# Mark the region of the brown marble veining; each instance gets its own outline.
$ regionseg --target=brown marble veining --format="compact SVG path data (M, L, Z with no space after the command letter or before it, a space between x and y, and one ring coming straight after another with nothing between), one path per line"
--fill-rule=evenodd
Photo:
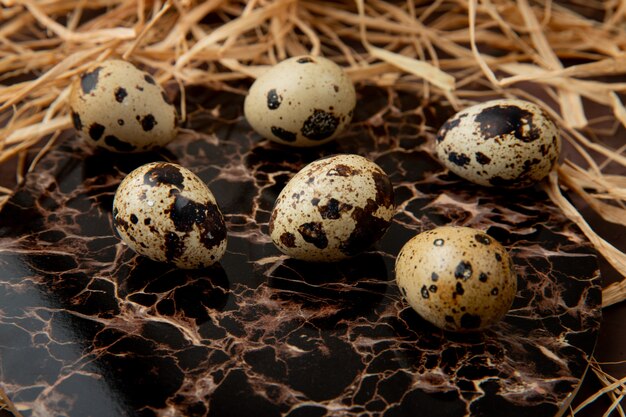
M184 133L163 152L130 156L91 151L72 138L48 154L0 214L0 385L26 416L360 416L554 416L580 381L596 339L601 315L599 277L594 252L582 235L538 190L513 191L480 188L447 173L433 157L434 132L452 111L435 106L420 106L418 99L372 88L361 88L353 125L341 140L316 149L292 149L260 141L241 116L241 96L199 90L190 94L192 111ZM344 152L357 153L371 158L389 174L394 184L398 212L385 238L363 256L334 264L311 264L286 258L271 244L267 227L274 200L289 178L305 164L321 156ZM513 308L502 322L484 333L461 335L442 332L421 319L404 303L394 282L393 263L401 246L416 233L445 223L481 228L511 251L519 278L519 289ZM113 235L111 220L112 195L124 175L143 163L164 159L188 167L210 186L225 216L230 237L227 252L220 264L205 270L183 271L136 256Z

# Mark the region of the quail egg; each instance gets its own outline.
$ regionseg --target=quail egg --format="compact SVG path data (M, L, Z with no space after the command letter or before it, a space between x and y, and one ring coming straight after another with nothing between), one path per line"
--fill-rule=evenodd
M98 64L73 81L70 97L70 105L71 115L75 129L88 143L115 152L140 152L164 146L176 137L177 112L163 90L149 74L124 61L118 60L110 60Z
M463 332L483 329L499 321L510 309L517 290L517 280L511 259L503 246L484 232L472 228L445 226L421 233L407 242L401 250L397 258L395 267L397 284L408 303L420 316L441 329Z
M129 173L120 184L115 194L113 206L113 224L122 240L133 250L156 261L172 263L181 268L190 269L208 266L218 261L223 255L226 249L227 235L224 219L213 195L204 182L189 170L176 164L164 162L154 162L142 166Z
M367 249L383 236L390 224L394 211L393 187L388 177L380 167L371 161L361 156L349 154L341 154L317 160L306 166L292 178L278 196L270 220L269 229L272 240L279 250L293 258L309 261L336 261L355 255Z
M326 58L309 56L299 56L280 62L256 80L251 87L244 103L244 110L246 118L255 131L267 139L283 144L300 147L316 146L332 140L346 127L351 120L356 101L354 86L341 67Z
M543 179L553 168L558 160L561 144L558 129L548 115L538 106L533 103L516 99L491 100L468 108L450 118L439 130L436 140L436 152L439 159L448 169L466 180L485 186L498 186L512 188L521 188L529 186Z

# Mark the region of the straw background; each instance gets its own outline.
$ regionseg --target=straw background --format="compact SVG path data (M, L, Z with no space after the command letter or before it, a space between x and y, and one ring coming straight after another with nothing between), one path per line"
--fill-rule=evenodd
M518 97L540 104L556 121L571 151L564 155L558 168L542 185L554 203L586 234L619 279L604 289L604 308L626 300L626 254L596 232L581 213L583 206L617 228L626 227L626 157L624 93L626 89L626 1L618 0L522 0L348 1L334 2L294 0L208 1L180 0L0 0L0 164L12 164L18 183L71 125L67 105L70 81L94 63L111 57L122 57L154 73L156 78L177 101L184 119L186 89L195 84L242 93L239 80L254 78L285 57L307 53L328 56L344 67L357 85L387 86L447 104L458 109L492 97ZM586 405L602 395L610 396L612 404L605 415L614 411L624 416L619 404L625 393L623 382L606 373L600 364L592 360L592 369L606 387L570 411L570 415L584 415ZM13 187L0 187L0 204L10 196Z

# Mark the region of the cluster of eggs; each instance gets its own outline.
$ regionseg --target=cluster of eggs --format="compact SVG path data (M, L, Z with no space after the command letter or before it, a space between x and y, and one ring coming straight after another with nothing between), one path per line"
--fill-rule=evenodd
M306 166L289 181L276 200L269 224L269 234L277 248L290 257L307 261L337 261L361 253L377 242L390 226L395 211L393 187L388 175L375 163L359 155L341 154L317 160ZM512 261L504 247L484 232L469 227L440 227L419 234L406 243L396 259L396 281L408 304L424 318L440 328L455 331L482 330L500 320L510 308L516 293L517 281ZM116 191L113 207L113 224L120 237L133 251L157 261L168 262L183 268L202 268L219 261L225 252L227 236L226 224L215 198L205 183L188 169L172 163L157 162L141 166L126 176ZM442 164L455 174L480 185L516 188L527 187L544 178L554 167L560 151L560 139L555 125L540 107L522 100L494 100L464 109L444 123L436 138L436 153ZM350 123L356 102L355 87L341 67L323 57L301 56L286 60L270 69L253 83L245 100L244 113L252 128L262 136L277 143L300 147L316 146L335 139ZM176 137L177 113L164 91L149 74L124 61L111 60L97 65L74 82L70 98L71 115L76 129L90 144L117 152L139 152L163 146Z

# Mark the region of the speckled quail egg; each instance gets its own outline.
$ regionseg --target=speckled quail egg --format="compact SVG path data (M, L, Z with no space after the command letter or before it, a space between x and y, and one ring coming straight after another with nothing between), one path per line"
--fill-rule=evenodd
M558 159L561 145L558 129L548 115L538 106L533 103L516 99L503 99L482 103L468 108L451 117L441 128L436 139L436 153L441 162L451 171L465 179L484 186L499 186L513 188L521 188L529 186L543 179L553 168Z
M309 56L301 56L288 59L277 64L261 76L253 83L245 100L244 109L246 118L255 131L267 139L280 143L300 147L306 147L319 145L334 139L348 124L351 120L356 101L355 89L351 81L341 67L326 58Z
M355 255L367 249L382 237L389 226L395 211L392 186L388 177L380 167L371 161L361 156L349 154L341 154L317 160L306 166L292 178L278 196L270 220L269 228L271 237L275 245L284 253L294 258L309 261L336 261Z
M124 61L118 60L110 60L98 64L73 81L70 97L70 106L73 123L77 132L90 144L116 152L140 152L164 146L176 137L177 129L177 115L175 107L170 103L164 91L149 74Z
M123 241L136 252L157 261L172 263L181 268L190 269L208 266L218 261L226 251L227 233L223 216L212 193L203 181L189 170L176 164L164 162L154 162L142 166L134 170L123 179L115 194L113 206L113 224Z
M401 250L396 261L396 281L403 295L413 309L423 318L442 329L463 332L483 329L499 321L510 309L517 290L517 279L511 259L504 247L484 232L468 227L455 227L445 226L421 233L407 242Z

